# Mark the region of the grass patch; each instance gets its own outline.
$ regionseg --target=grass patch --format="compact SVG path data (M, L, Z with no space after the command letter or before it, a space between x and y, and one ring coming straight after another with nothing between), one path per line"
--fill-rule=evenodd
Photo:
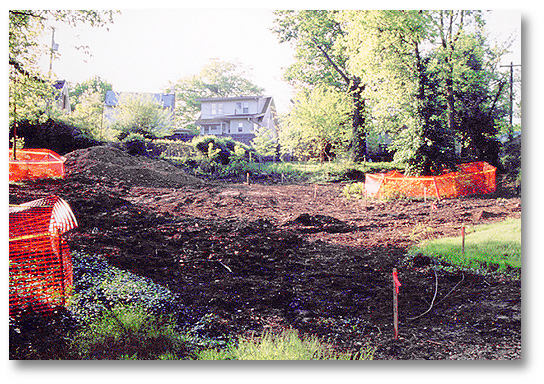
M357 179L364 179L365 173L374 173L394 169L402 169L404 166L390 162L378 162L372 163L370 162L356 163L348 161L337 160L329 162L285 162L267 163L261 166L257 165L261 172L269 174L283 174L288 180L316 182L328 182L347 181Z
M426 256L436 257L449 263L469 268L505 271L513 268L517 269L521 268L521 219L509 219L502 222L486 225L480 225L466 228L465 243L465 253L462 252L462 236L436 239L425 241L412 249L411 253L420 253Z
M179 356L183 356L186 352L185 345L186 341L182 333L178 332L172 319L153 316L140 306L116 306L109 311L105 311L102 315L84 327L74 335L72 344L73 354L81 359L108 359L112 360L141 359L175 359Z
M240 338L237 343L230 343L226 349L209 349L201 351L198 355L198 360L372 360L374 351L374 348L364 348L356 354L344 353L339 353L334 350L332 346L322 342L317 338L313 336L300 337L297 331L293 329L288 329L278 334L274 334L270 332L266 332L260 337Z

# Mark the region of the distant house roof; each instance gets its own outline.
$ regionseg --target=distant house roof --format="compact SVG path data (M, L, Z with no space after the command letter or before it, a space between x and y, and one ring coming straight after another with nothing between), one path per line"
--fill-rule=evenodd
M255 95L251 96L246 96L226 97L219 97L203 98L199 98L195 100L200 102L204 101L225 101L244 100L248 100L259 99L265 97L272 97L270 96L262 96Z
M60 91L61 90L63 89L66 84L66 81L64 80L57 80L53 83L53 87Z
M119 99L121 95L128 94L133 95L146 94L151 95L165 108L171 109L173 112L175 105L175 94L169 93L145 93L127 92L123 92L107 91L105 98L105 105L107 106L114 107L118 105Z

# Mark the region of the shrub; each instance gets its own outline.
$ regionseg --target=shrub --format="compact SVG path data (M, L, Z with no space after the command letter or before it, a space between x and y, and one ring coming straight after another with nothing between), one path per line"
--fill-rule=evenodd
M61 155L68 153L77 149L85 148L101 144L101 143L88 137L76 127L62 122L50 119L43 123L34 123L27 121L21 121L18 123L17 134L18 139L23 138L25 148L42 148L52 150ZM13 132L10 132L10 138L13 138Z
M225 165L229 163L232 157L236 156L236 147L240 148L245 150L244 158L247 162L256 158L254 149L242 143L237 142L228 137L204 136L193 138L192 144L201 155L208 157L210 143L212 144L214 150L220 150L217 154L217 159L220 164Z
M344 196L348 199L354 198L355 199L362 199L365 195L365 184L361 182L357 182L355 183L349 184L344 187L343 192Z

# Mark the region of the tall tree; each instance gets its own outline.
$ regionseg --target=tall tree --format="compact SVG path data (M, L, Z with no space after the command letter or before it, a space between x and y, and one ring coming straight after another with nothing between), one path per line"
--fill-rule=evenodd
M431 18L439 44L439 48L435 51L440 58L441 70L441 74L443 78L447 109L447 125L450 130L455 130L455 107L454 84L455 68L458 63L455 59L456 53L459 50L460 38L467 33L468 28L472 26L478 28L482 28L484 24L480 11L454 10L442 10L430 12Z
M414 174L437 174L445 167L454 168L457 161L455 150L455 138L466 146L470 142L478 142L480 146L491 144L487 139L493 133L494 117L498 112L498 97L500 93L500 84L490 68L496 65L497 55L483 54L489 51L481 30L483 26L479 12L460 11L343 11L339 18L344 24L344 42L349 68L367 84L366 98L372 122L395 134L395 159L406 163L408 172Z
M344 35L343 26L337 19L338 11L320 10L303 10L297 11L284 10L275 12L276 17L275 21L276 27L272 29L279 37L280 42L291 42L296 50L295 56L298 61L287 69L285 76L287 80L302 87L314 87L320 84L333 86L350 96L352 121L351 148L351 156L353 161L361 161L366 155L366 142L364 129L367 122L365 100L363 96L365 86L360 77L351 73L347 65L347 56L338 44Z
M264 89L252 83L248 78L248 71L238 62L226 62L217 60L213 60L197 74L187 76L170 85L166 90L168 92L175 92L176 96L176 116L178 120L178 124L183 127L195 127L195 122L200 111L200 103L196 100L200 98L217 97L227 97L261 95L264 91Z
M429 102L430 84L421 48L429 33L430 20L423 11L384 11L343 11L338 18L344 23L345 36L343 40L346 54L348 55L348 65L355 74L361 77L368 87L365 94L372 123L376 131L384 131L396 138L393 147L396 160L406 163L407 172L414 174L438 172L443 166L452 164L451 153L454 149L451 141L436 122L436 111L431 108Z
M9 10L9 65L10 71L9 75L10 95L10 123L14 122L14 112L18 113L16 118L34 121L43 120L45 108L44 100L52 97L51 84L47 74L42 74L38 66L38 58L42 55L50 53L50 48L40 43L40 38L47 24L54 21L65 23L71 26L76 26L82 23L87 23L94 27L103 27L113 22L113 16L117 11L69 10Z
M297 95L294 106L291 112L286 118L281 128L279 137L283 152L305 158L316 158L321 161L330 160L332 156L344 153L348 150L351 135L349 122L351 110L347 95L330 86L320 85L311 90L302 91Z

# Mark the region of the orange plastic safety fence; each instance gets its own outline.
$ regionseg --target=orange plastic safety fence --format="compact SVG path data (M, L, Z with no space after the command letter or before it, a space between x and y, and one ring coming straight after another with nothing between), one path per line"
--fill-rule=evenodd
M491 193L496 190L496 168L485 162L474 162L459 165L459 170L455 172L448 172L438 176L430 177L408 177L396 171L378 174L367 174L365 178L365 188L367 196L381 198L416 197L423 197L451 198L474 194L482 194Z
M9 212L9 314L13 315L27 308L42 312L51 312L57 307L65 305L73 284L72 266L69 248L62 236L63 233L77 226L77 222L68 204L55 195L49 197L10 207Z
M20 149L16 151L16 159L13 158L13 150L9 149L9 180L13 181L30 180L55 177L64 177L64 164L66 158L57 154L53 151L46 149Z

